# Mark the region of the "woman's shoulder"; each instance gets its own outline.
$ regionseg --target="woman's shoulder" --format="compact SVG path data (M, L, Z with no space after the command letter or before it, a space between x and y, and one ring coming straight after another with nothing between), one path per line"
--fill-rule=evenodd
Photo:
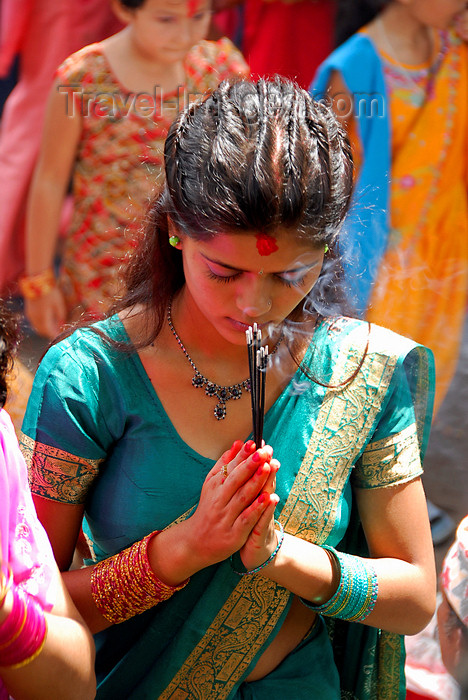
M248 66L242 54L228 38L224 37L216 41L202 40L191 49L187 55L185 63L188 81L200 89L214 89L222 80L233 77L247 78L251 75Z
M366 32L360 31L353 35L346 41L332 52L323 62L317 70L316 76L311 87L315 90L326 89L331 71L338 71L346 77L347 82L353 81L353 77L360 83L366 79L370 80L376 72L381 70L381 60L378 52L373 42Z
M67 367L80 366L85 367L89 370L94 365L113 364L118 357L124 358L124 354L118 348L116 344L129 342L125 329L117 316L113 316L102 321L77 328L67 336L50 347L41 361L38 372L50 372L60 367L60 371L65 371Z
M332 349L342 352L364 352L371 355L377 354L389 357L403 357L418 347L423 353L428 350L414 341L387 328L356 318L344 316L325 318L319 327L321 340Z

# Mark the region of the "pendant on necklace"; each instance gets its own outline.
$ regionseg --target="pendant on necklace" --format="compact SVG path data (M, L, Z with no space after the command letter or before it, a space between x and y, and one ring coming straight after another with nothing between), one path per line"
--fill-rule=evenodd
M167 309L167 319L169 327L179 346L195 373L191 381L193 387L205 389L205 395L209 397L215 397L219 400L214 409L213 414L217 420L223 420L226 416L226 405L227 401L240 399L244 391L251 392L250 377L236 384L225 386L219 385L211 381L200 372L193 361L176 331L173 324L171 311L172 303L172 298ZM283 340L283 334L282 332L270 356L274 355Z
M192 385L196 388L205 388L205 396L218 398L218 402L213 411L214 415L217 420L223 420L226 415L226 402L229 400L236 400L240 399L244 390L250 393L250 379L247 379L237 384L229 386L221 386L216 384L209 380L197 370L192 379Z

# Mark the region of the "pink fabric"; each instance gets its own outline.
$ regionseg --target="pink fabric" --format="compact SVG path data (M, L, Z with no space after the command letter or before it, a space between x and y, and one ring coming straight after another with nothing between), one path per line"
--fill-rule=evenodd
M447 598L454 611L466 627L468 627L468 515L460 523L457 529L455 540L444 559L441 576L441 583Z
M56 68L67 56L87 44L101 39L119 29L120 25L112 13L109 0L24 0L2 0L2 36L9 37L0 50L0 67L7 71L15 53L20 53L20 78L4 107L0 136L0 209L2 213L0 223L0 293L14 289L14 284L24 265L24 220L26 197L39 149L46 102L53 80Z
M12 422L7 412L1 408L0 413L0 532L1 556L10 566L13 572L14 583L39 601L46 611L53 607L56 594L57 571L51 546L44 530L37 517L29 488L26 465L19 448ZM0 700L8 699L8 694L0 678Z
M459 688L456 682L444 666L441 655L437 623L437 617L435 613L429 624L418 634L405 637L406 659L405 669L407 692L407 700L421 698L428 700L459 700L460 696ZM440 605L440 593L437 600Z
M19 51L21 47L27 27L28 21L34 0L2 0L0 10L0 77L6 77L8 74L15 56Z
M12 422L7 412L2 409L0 413L0 519L2 556L7 559L12 569L15 583L38 600L47 611L53 607L56 593L56 567L51 546L44 530L37 517L29 488L26 465L19 448Z

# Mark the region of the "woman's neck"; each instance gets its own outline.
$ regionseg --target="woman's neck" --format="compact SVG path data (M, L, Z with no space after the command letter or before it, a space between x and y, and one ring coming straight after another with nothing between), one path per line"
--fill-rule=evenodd
M184 345L190 347L194 353L202 357L206 363L216 363L227 364L242 371L248 366L246 344L234 344L225 339L213 324L209 322L200 311L196 303L184 287L179 294L173 299L171 312L174 326Z
M416 65L427 62L431 59L433 50L432 32L430 28L419 21L412 13L410 7L399 2L391 2L369 26L370 32L379 49L388 54L397 62L410 65Z
M173 63L160 63L141 51L132 34L131 27L127 26L120 32L101 42L101 46L114 74L120 83L132 93L140 93L145 92L152 94L155 87L160 88L164 94L171 93L186 82L185 69L183 61L177 61Z

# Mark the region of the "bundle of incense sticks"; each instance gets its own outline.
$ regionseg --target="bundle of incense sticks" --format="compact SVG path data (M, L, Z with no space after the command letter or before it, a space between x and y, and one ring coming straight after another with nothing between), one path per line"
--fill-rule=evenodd
M246 335L248 354L250 378L253 431L253 439L258 449L262 445L265 402L265 391L266 373L268 354L268 346L262 347L261 344L262 334L256 323L246 329Z

